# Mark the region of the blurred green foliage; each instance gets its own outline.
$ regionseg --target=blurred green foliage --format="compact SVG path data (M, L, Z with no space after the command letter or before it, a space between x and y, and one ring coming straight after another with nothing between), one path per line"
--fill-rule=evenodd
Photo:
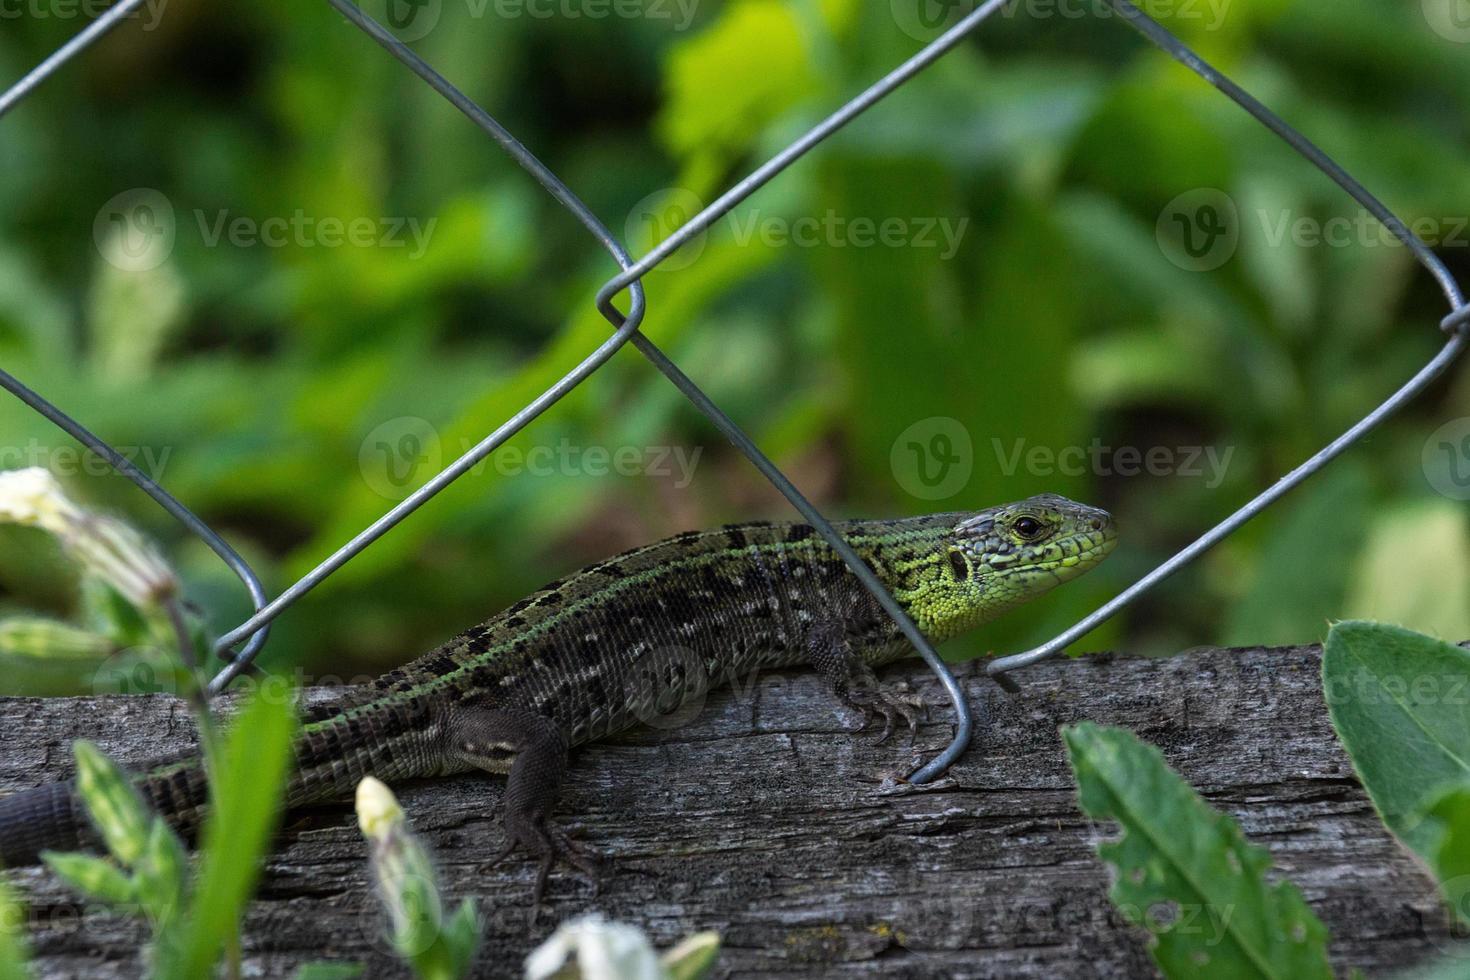
M1058 15L1088 6L1031 2L1008 12L778 179L649 278L648 331L830 512L854 516L975 507L1051 489L1114 509L1126 544L1099 572L952 650L959 657L1033 643L1106 598L1345 428L1435 351L1444 302L1403 249L1376 242L1335 247L1278 241L1280 220L1354 218L1356 205L1255 122L1115 20ZM0 362L122 448L228 537L279 591L389 507L393 495L484 436L608 334L590 299L614 267L584 231L461 116L323 4L175 1L122 27L0 124ZM413 45L545 159L636 251L920 46L907 0L753 0L653 5L641 17L532 17L526 6L442 1L436 26ZM775 493L630 350L509 444L522 458L536 446L703 449L693 476L518 472L501 456L459 482L279 619L264 659L270 667L349 675L402 661L582 563L686 527L789 513ZM1466 630L1465 505L1434 493L1425 475L1425 441L1444 420L1470 414L1470 385L1452 376L1327 474L1081 645L1167 652L1192 643L1313 641L1330 617L1379 614L1421 629ZM1470 51L1410 3L1223 0L1214 4L1149 4L1171 28L1332 153L1405 218L1435 220L1452 266L1465 273L1470 203ZM245 595L226 570L120 477L91 473L50 427L10 400L0 401L0 468L49 464L85 498L123 512L169 544L194 599L223 631L246 615ZM1239 210L1239 248L1219 269L1195 272L1170 262L1155 233L1168 202L1203 187L1224 191ZM1212 447L1229 457L1222 476L1049 472L1013 449L1084 447ZM911 495L894 463L898 436L932 416L957 419L970 436L972 473L955 495L934 502ZM0 582L7 604L55 614L75 601L67 571L24 531L0 537ZM173 212L173 247L154 269L120 269L109 223L119 193L152 188ZM0 34L0 77L14 79L80 26L47 3ZM763 232L826 214L848 223L809 248ZM230 231L299 217L312 229L276 247ZM855 220L900 219L905 243L858 245ZM324 219L372 221L374 241L329 245ZM916 246L924 223L964 229L953 248Z

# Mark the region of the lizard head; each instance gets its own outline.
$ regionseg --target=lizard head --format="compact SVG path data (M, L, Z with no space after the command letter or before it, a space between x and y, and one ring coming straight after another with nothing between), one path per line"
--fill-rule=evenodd
M1101 562L1116 546L1117 533L1110 513L1052 494L1046 494L964 515L943 531L927 555L909 571L921 573L908 579L904 597L919 626L932 638L942 640L979 625L1074 578Z

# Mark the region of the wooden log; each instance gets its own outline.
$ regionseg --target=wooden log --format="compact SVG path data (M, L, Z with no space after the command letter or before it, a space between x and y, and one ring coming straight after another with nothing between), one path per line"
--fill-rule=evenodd
M1105 898L1110 875L1093 848L1116 828L1094 825L1080 815L1057 726L1084 719L1126 727L1161 748L1171 763L1216 806L1236 816L1251 839L1270 848L1280 872L1297 883L1331 931L1334 965L1380 977L1449 949L1452 931L1430 880L1382 828L1332 732L1320 692L1318 647L1196 651L1167 660L1100 657L1030 668L1022 695L1009 696L974 670L960 674L980 720L978 741L946 778L929 788L883 785L910 755L903 738L878 747L810 672L778 672L757 678L747 689L712 694L697 719L678 718L576 754L559 813L573 836L612 859L599 896L569 872L555 873L548 894L553 912L528 929L525 910L534 869L521 855L488 870L482 864L498 849L500 780L474 776L395 787L416 828L438 855L448 896L477 896L488 925L476 976L515 976L525 955L559 919L594 910L645 928L662 947L695 930L716 929L725 938L721 975L1076 977L1155 975L1142 930L1128 926ZM245 925L245 976L287 976L302 962L325 959L364 962L371 978L405 976L381 940L383 921L369 882L365 845L346 804L290 817ZM154 696L63 699L0 699L0 793L69 774L69 740L85 735L126 765L193 738L188 712L176 699ZM137 977L146 930L137 922L82 905L42 869L14 869L4 875L27 900L39 977ZM938 708L917 739L920 752L935 752L948 738L938 687L916 663L891 670L925 692Z

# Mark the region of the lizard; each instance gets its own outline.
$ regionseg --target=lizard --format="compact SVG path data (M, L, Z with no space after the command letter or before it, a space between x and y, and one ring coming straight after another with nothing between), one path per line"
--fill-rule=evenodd
M310 709L302 719L283 805L287 810L349 798L368 774L388 782L481 770L506 777L503 805L504 846L495 861L522 847L540 861L531 904L538 907L550 870L559 859L597 880L597 861L563 832L551 816L572 749L671 711L715 688L766 669L811 666L829 682L839 700L864 714L864 729L882 719L884 741L900 720L916 733L924 701L900 685L881 685L873 669L915 652L890 616L810 524L757 522L684 533L596 563L549 585L340 701ZM1105 511L1049 494L982 510L833 524L933 643L950 639L1092 568L1110 553L1118 539L1112 517ZM93 844L94 836L72 782L58 781L0 798L0 867L34 864L44 852ZM132 777L141 797L179 832L192 837L202 821L208 797L203 761L194 753L151 766Z

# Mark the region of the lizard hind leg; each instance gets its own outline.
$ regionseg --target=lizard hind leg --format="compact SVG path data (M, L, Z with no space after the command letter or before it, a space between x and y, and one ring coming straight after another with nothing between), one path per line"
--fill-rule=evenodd
M458 707L452 713L448 730L450 752L464 763L489 772L508 775L504 797L504 825L507 842L488 864L495 864L520 846L540 861L531 904L533 911L540 906L549 873L559 858L589 876L596 891L599 871L597 861L573 842L550 819L567 765L567 746L554 720L529 710Z

